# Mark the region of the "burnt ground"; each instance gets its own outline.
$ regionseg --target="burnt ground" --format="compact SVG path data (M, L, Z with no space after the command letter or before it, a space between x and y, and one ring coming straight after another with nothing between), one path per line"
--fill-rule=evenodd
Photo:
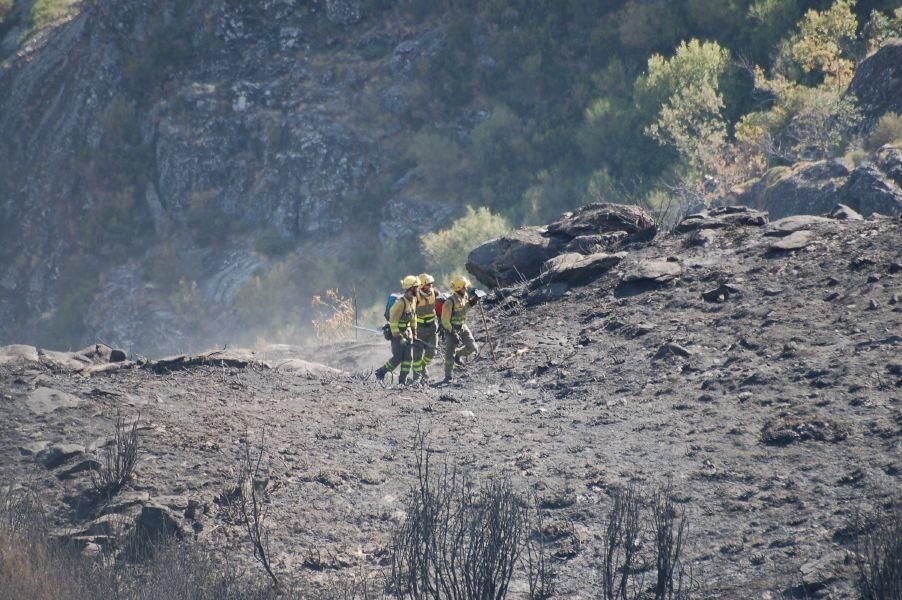
M77 535L104 514L122 514L112 533L124 535L147 504L167 507L181 537L222 549L236 560L253 565L243 533L218 506L220 496L234 487L244 436L257 441L265 430L272 544L276 571L287 579L326 582L384 569L389 532L402 516L405 492L413 480L412 437L418 426L428 430L437 456L485 478L508 472L520 487L537 492L546 518L563 534L553 544L561 598L598 597L601 538L611 489L633 482L651 489L672 477L674 496L691 520L686 558L705 598L772 598L804 583L813 597L854 597L849 521L855 509L880 507L900 498L902 365L901 221L883 220L813 223L807 247L793 251L768 250L772 241L759 226L717 232L707 247L689 245L687 236L661 236L649 245L632 250L616 269L560 298L531 306L540 291L489 308L488 320L496 346L497 363L485 349L450 388L384 388L361 374L386 359L387 345L378 341L340 343L329 349L331 364L352 374L306 374L257 366L224 366L214 360L165 374L138 367L87 376L32 361L15 360L0 367L0 480L25 483L40 491L58 530ZM90 502L88 472L66 473L86 457L77 453L49 469L47 445L76 444L91 456L111 433L117 413L130 418L140 413L142 455L135 480L108 503ZM669 258L681 265L681 275L666 284L618 286L622 275L642 260ZM116 540L99 535L88 548L115 546ZM519 575L510 596L523 597L525 584ZM477 313L471 327L482 330Z

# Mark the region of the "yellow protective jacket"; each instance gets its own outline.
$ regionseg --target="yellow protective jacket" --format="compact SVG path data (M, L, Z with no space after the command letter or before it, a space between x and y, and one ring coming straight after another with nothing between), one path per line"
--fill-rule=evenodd
M467 296L455 292L450 294L443 304L441 319L442 325L446 331L450 331L465 324L468 311L470 307Z
M417 307L417 298L409 298L406 294L392 304L389 314L389 326L393 336L401 335L403 331L409 328L415 335L417 327L417 319L415 318Z
M436 317L435 303L437 294L437 291L434 287L429 294L424 294L421 289L418 292L416 310L416 322L419 324L429 324L433 323Z

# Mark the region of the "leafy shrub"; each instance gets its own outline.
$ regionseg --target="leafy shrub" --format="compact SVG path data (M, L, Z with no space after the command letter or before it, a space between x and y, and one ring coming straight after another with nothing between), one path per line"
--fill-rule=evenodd
M865 140L865 149L874 151L887 144L898 144L902 145L902 115L890 112L881 117Z
M868 21L863 30L863 35L866 40L868 53L874 52L878 49L888 40L895 37L902 37L902 7L895 9L892 16L888 16L876 10L872 12Z
M55 24L71 15L78 0L36 0L32 7L31 16L32 24L31 26L33 31L38 31L47 27Z
M703 170L706 162L705 153L723 144L726 136L726 124L721 114L724 104L719 87L720 78L726 73L730 59L729 53L715 42L692 41L680 43L675 56L669 59L656 55L649 58L647 74L636 82L638 100L644 105L654 107L658 118L646 129L646 133L663 145L673 146L694 170Z
M502 217L492 214L488 208L482 207L474 209L468 205L465 215L458 219L447 229L423 235L421 239L428 269L434 273L438 273L437 279L443 279L463 272L467 256L472 249L484 242L504 234L510 229L507 221Z

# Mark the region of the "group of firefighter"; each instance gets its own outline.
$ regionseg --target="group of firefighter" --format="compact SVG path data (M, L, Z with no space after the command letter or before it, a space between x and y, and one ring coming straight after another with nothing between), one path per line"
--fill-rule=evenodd
M401 385L416 382L424 384L429 383L428 367L436 355L436 348L440 332L444 339L444 378L441 383L446 385L452 381L454 368L462 366L462 358L478 352L478 346L466 322L468 310L478 302L479 296L469 294L470 282L465 277L457 276L450 283L451 291L441 303L440 312L437 312L436 301L440 294L431 275L425 273L418 276L409 274L400 281L404 292L390 307L387 314L387 328L390 335L392 356L384 365L375 371L376 378L382 382L386 375L400 366L398 381Z

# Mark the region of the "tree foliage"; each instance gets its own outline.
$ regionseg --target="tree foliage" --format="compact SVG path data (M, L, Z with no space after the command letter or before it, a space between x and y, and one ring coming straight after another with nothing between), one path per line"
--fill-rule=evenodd
M488 208L482 207L475 209L467 205L465 215L453 222L450 228L423 235L421 240L428 269L438 275L437 279L444 279L463 272L468 253L475 247L484 242L504 234L511 228L505 218L493 214Z

